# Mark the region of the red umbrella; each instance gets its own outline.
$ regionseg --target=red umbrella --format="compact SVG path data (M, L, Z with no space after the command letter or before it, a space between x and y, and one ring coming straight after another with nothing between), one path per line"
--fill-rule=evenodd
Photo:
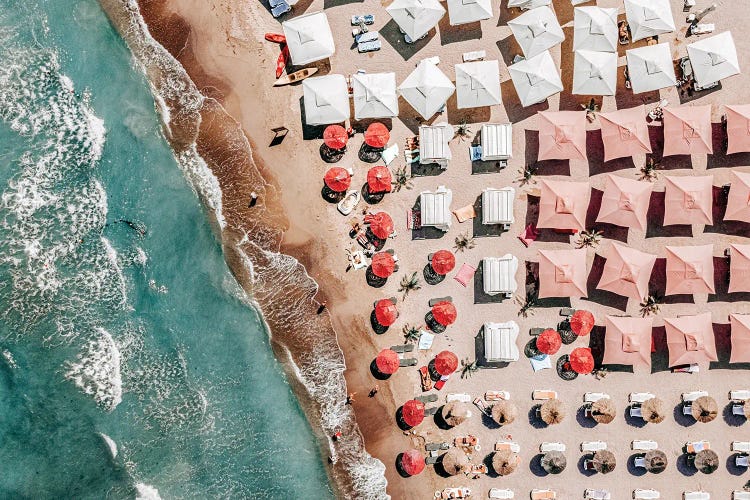
M410 449L401 454L400 464L403 471L410 476L417 475L423 471L425 467L425 460L422 454L418 451L414 449Z
M579 336L584 336L590 333L595 324L595 320L593 315L591 312L584 310L576 310L570 320L570 329Z
M375 363L378 370L381 374L390 375L394 373L399 369L400 361L397 353L390 349L382 349L375 359Z
M391 254L387 252L380 252L373 255L371 263L372 272L376 276L384 279L392 275L395 269L395 262Z
M383 148L387 145L391 135L385 125L379 122L373 122L366 130L364 136L364 140L366 144L374 148Z
M332 167L326 173L324 179L326 186L335 192L342 192L347 190L351 184L351 177L348 171L340 167Z
M438 353L434 360L434 368L437 373L443 376L449 375L456 371L458 364L458 359L456 355L449 351L443 351Z
M418 425L423 421L425 414L425 406L423 402L413 399L406 402L402 407L401 412L401 416L404 423L411 427Z
M394 303L389 299L382 299L377 302L375 308L375 316L378 323L383 326L391 326L396 320L398 316L398 312Z
M455 322L457 315L456 307L450 302L446 301L442 301L435 304L432 308L432 315L438 323L444 326L448 326Z
M455 256L449 250L439 250L433 254L431 262L432 269L438 274L444 275L453 270L455 266Z
M339 150L344 148L347 144L349 136L345 128L340 125L330 125L324 130L323 137L325 145L332 149Z
M587 374L592 372L594 368L594 360L590 349L588 348L579 347L572 351L569 357L569 363L572 370L580 374Z
M562 344L561 336L555 329L546 329L536 338L536 346L539 351L545 354L552 355L558 352Z
M369 191L372 193L376 193L391 192L392 186L391 182L392 178L390 170L385 166L376 166L370 169L367 174L367 180Z
M394 231L394 223L390 216L384 212L379 212L369 217L370 231L378 238L384 240L388 238Z

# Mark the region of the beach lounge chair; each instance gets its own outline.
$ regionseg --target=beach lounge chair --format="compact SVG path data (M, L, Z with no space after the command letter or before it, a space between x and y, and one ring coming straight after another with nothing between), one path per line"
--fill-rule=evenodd
M546 329L544 328L534 327L529 330L529 335L532 336L538 336Z
M466 435L468 436L455 437L453 443L455 447L473 447L477 446L478 441L476 436L470 435Z
M421 387L423 391L430 391L433 387L433 383L428 370L427 366L423 366L418 369L420 375Z
M566 317L570 317L571 316L575 313L575 309L570 307L562 307L559 312L560 316Z
M506 500L514 498L514 492L509 489L505 489L493 488L489 490L488 495L490 499L497 499Z
M458 272L453 278L466 288L473 277L477 269L465 263L461 267Z
M636 500L655 500L660 499L660 495L659 491L652 489L637 489L633 491L633 498Z
M400 367L407 367L416 366L418 362L419 361L415 358L407 358L403 359L400 359L399 364Z
M449 443L443 442L439 443L429 443L425 444L425 450L428 451L433 451L448 450L450 447Z
M655 395L651 393L645 392L640 392L638 393L630 393L629 397L629 401L633 403L642 403L646 401L655 397Z
M452 302L452 299L453 300L451 296L445 296L447 297L436 298L430 299L428 302L428 306L431 307L440 302Z
M732 414L736 416L743 416L745 415L744 408L744 404L732 404Z
M446 395L446 402L458 402L469 403L473 400L470 395L466 393L450 393Z
M737 455L735 458L735 465L738 467L746 467L750 466L749 459L748 455L744 454L740 454L742 455Z
M435 465L440 459L440 457L438 456L429 456L425 458L425 464L430 465Z
M557 399L558 395L556 391L552 390L534 390L532 394L532 400L540 400Z
M733 441L731 444L731 451L745 453L750 453L750 441Z
M365 14L363 15L353 15L351 18L351 25L354 26L358 25L363 22L365 25L371 25L375 22L375 18L373 14Z
M285 0L269 0L269 4L271 8L272 17L277 18L282 15L291 11L291 5Z
M532 489L530 496L531 500L549 500L557 498L556 492L552 490L547 489L543 490L539 489Z
M449 379L449 375L444 375L440 377L440 379L435 383L434 388L437 390L441 390Z
M608 449L606 442L600 441L588 441L586 442L582 442L580 446L582 452L594 452Z
M584 493L584 498L588 500L611 500L611 495L608 490L594 489L586 489Z
M497 451L507 450L516 453L520 453L520 444L510 441L500 441L495 444L494 448L496 452Z
M685 393L682 393L682 401L685 402L692 402L699 398L700 397L707 396L709 395L707 391L703 391L699 390L700 391L693 391Z
M646 460L644 456L638 456L634 458L634 466L637 468L646 468Z
M690 403L683 403L682 407L683 415L687 416L691 416L692 414L692 404Z
M355 42L359 44L360 43L364 43L373 41L378 39L379 37L378 31L369 31L367 32L358 34L354 38Z
M585 403L592 403L597 401L601 399L610 399L610 396L608 394L599 392L588 392L584 394L584 399L583 399Z
M658 449L658 442L651 440L633 440L631 443L632 450L639 451L647 451L654 450Z
M434 407L425 408L425 415L434 416L439 408L439 407L436 406Z
M414 399L418 400L424 403L429 403L436 402L438 398L437 394L430 394L428 395L424 395L415 397Z
M446 488L441 491L435 491L435 498L443 499L466 498L471 496L471 492L470 488L464 487L455 487L451 488Z
M640 406L640 405L636 406L631 406L629 410L629 413L632 418L642 418L642 410Z
M732 499L735 500L750 500L750 491L733 490Z
M474 398L473 403L484 415L489 416L491 415L491 410L487 406L483 400L481 398L477 397L478 398Z
M583 468L586 472L587 471L595 470L595 466L593 460L591 459L585 459L583 462Z
M508 391L504 391L486 391L484 395L484 400L489 401L508 400L512 397Z
M684 491L683 494L683 500L710 500L710 493L703 491Z
M357 44L357 48L359 53L364 53L376 51L380 50L382 47L382 42L378 39L371 41Z
M687 453L694 454L702 450L706 449L710 449L710 442L706 440L700 441L694 441L686 443L686 449Z
M677 367L673 367L672 370L673 373L697 373L701 370L698 364L688 364L690 365L686 365Z
M560 452L564 453L566 451L566 447L563 443L555 442L543 442L540 446L540 453L546 453L554 451Z
M750 399L750 390L731 390L729 393L729 399L733 401L740 401L744 402L745 400Z
M412 352L414 348L414 344L403 344L399 345L395 345L390 347L391 350L398 353Z

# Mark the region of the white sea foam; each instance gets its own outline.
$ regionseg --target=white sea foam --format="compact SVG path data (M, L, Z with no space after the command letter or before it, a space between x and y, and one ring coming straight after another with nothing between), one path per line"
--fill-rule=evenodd
M65 374L66 378L74 382L84 393L93 397L97 404L106 410L111 412L122 400L122 383L120 369L120 353L117 346L109 333L103 329L99 328L95 337L89 340L77 357L76 361L68 363L67 369Z
M103 433L97 433L102 439L104 443L107 447L109 451L111 460L115 460L118 454L118 450L117 445L113 439L107 435Z
M152 486L142 483L138 483L135 485L136 493L136 500L161 500L160 496L157 489Z

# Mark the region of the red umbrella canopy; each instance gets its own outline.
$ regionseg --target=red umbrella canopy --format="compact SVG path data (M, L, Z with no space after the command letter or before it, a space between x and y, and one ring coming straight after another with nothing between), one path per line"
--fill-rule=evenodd
M451 271L455 268L455 256L449 250L439 250L433 254L431 264L432 268L437 274L444 275Z
M438 353L434 361L434 367L438 374L445 376L449 375L456 371L458 364L458 359L456 355L449 351L443 351Z
M580 374L587 374L592 372L594 368L594 360L591 351L592 349L579 347L572 351L569 357L569 362L573 371Z
M389 299L382 299L376 303L375 312L376 319L379 324L383 326L391 326L396 320L398 316L398 312L394 303Z
M379 372L385 375L390 375L394 373L398 370L400 362L398 355L396 352L390 349L382 349L375 359L376 366Z
M432 308L432 315L437 322L444 326L448 326L455 322L457 315L456 307L450 302L446 301L442 301L435 304Z
M386 126L379 122L373 122L366 130L364 136L364 140L366 144L374 148L383 148L387 145L390 138L390 134Z
M536 338L536 346L539 351L545 354L552 355L558 352L562 344L561 336L555 329L546 329Z
M342 192L347 190L351 184L351 177L348 171L340 167L332 167L326 173L324 179L326 186L335 192Z
M579 336L584 336L589 334L595 325L595 320L593 314L586 310L576 310L570 320L570 324L571 330Z
M378 238L384 240L388 238L393 233L394 227L393 221L387 213L383 212L378 212L370 217L370 231Z
M332 149L337 149L335 150L343 149L346 145L348 141L348 134L345 128L340 125L330 125L324 130L323 137L325 145Z
M371 263L371 268L374 275L384 279L392 275L395 269L395 262L391 254L387 252L380 252L373 255Z
M376 166L370 169L367 174L367 180L369 191L372 193L376 193L391 192L392 186L392 176L390 171L386 166L380 165L381 166Z
M418 425L423 421L425 414L425 406L423 402L416 400L408 400L402 407L401 415L404 423L411 427Z
M425 467L425 460L422 454L413 448L402 453L400 462L402 470L407 474L411 476L417 475L423 471Z

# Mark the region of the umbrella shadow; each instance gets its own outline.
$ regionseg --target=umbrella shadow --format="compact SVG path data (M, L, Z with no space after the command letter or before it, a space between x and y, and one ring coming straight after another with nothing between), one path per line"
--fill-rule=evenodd
M729 191L728 186L714 186L713 191L713 197L714 203L712 207L713 225L709 225L705 226L704 232L709 233L716 233L729 235L746 234L750 231L750 224L742 221L725 220Z
M596 287L601 278L607 260L598 254L596 254L590 271L587 280L587 289L588 297L584 300L615 308L623 312L627 309L628 298L611 292L606 290L601 290Z
M597 426L597 422L590 418L586 417L585 412L587 406L588 405L584 404L577 409L576 414L576 420L578 424L582 427L587 429L591 429Z
M568 233L557 232L553 230L544 228L546 229L539 229L539 234L536 239L537 241L544 242L552 242L569 243L570 239L570 234ZM538 221L540 197L528 194L527 197L527 207L525 225L531 224L536 225Z
M622 170L634 169L635 167L632 157L617 158L605 161L604 148L601 129L587 130L586 135L586 148L589 167L589 173L591 177L598 174L610 173Z
M382 325L377 321L376 313L373 309L370 316L370 323L373 330L376 334L381 335L387 332L390 327Z
M541 408L541 404L536 404L529 409L528 416L528 420L530 425L535 429L541 429L549 427L541 418L538 414L538 410Z
M651 373L656 373L665 371L669 371L668 348L666 338L666 330L664 326L652 328L652 339L654 347L654 352L651 353Z
M476 199L473 205L476 214L479 214L472 219L472 233L474 237L498 237L507 231L503 229L503 224L484 224L482 221L482 213L483 208L482 203L482 195L479 195Z
M346 193L344 192L336 192L331 190L328 186L324 184L321 190L321 195L322 199L329 203L333 204L337 203L343 199Z
M625 408L624 414L625 420L628 425L632 427L638 428L642 428L646 426L647 422L643 418L635 417L630 415L630 410L634 405L630 405Z
M377 365L375 359L373 359L370 365L370 371L372 376L378 380L387 380L392 376L389 374L384 374L382 373L378 370Z
M646 238L664 237L692 237L692 225L664 225L665 203L665 193L662 191L652 191L647 216L648 223L646 234Z
M698 471L693 464L687 453L683 453L676 459L676 468L682 475L690 477L695 475Z
M412 177L426 177L439 176L446 170L437 163L432 163L422 164L418 162L415 162L410 164L410 172Z
M573 48L574 32L573 26L562 27L565 38L561 44L561 53L560 74L563 85L563 91L560 92L559 111L582 111L582 104L587 104L591 98L587 96L572 94L574 75L574 52ZM601 110L602 100L602 96L596 96L595 101L598 101ZM559 10L561 3L558 3L555 7L555 11ZM560 21L562 25L562 19Z
M587 459L591 459L592 454L585 454L581 456L578 461L577 465L579 472L586 477L590 477L596 474L596 470L587 470L584 464Z
M453 26L450 23L450 16L446 14L441 19L438 24L440 35L441 46L471 40L478 40L482 38L482 30L480 21Z
M431 29L425 38L418 40L411 44L406 43L404 36L400 31L399 26L392 18L388 23L379 30L379 36L385 39L404 60L407 61L427 45L436 34L435 28Z
M532 457L529 463L529 468L534 475L538 477L545 477L550 474L541 466L541 461L544 456L541 452Z
M442 413L444 405L439 407L435 414L433 418L435 424L439 429L444 430L449 430L454 427L447 423L443 417Z
M372 267L368 266L366 273L366 281L369 286L375 288L382 288L387 282L387 278L381 278L375 275L372 271Z
M402 478L407 478L411 476L403 470L401 462L403 456L403 452L398 454L395 460L394 464L396 469L398 473Z
M718 360L709 364L709 369L733 369L729 362L731 351L731 326L727 323L712 323L712 330L713 330Z
M744 152L727 154L726 130L723 123L712 123L712 144L713 154L708 155L707 160L707 169L727 167L734 167L750 165L750 152Z
M698 99L702 98L719 91L722 89L722 85L719 81L717 86L713 88L699 91L695 91L692 87L684 88L680 88L678 91L680 104L685 104ZM690 33L686 34L686 38L690 35L688 34Z
M639 477L645 475L647 471L645 468L635 466L635 459L643 454L637 453L629 456L627 462L627 470L631 475Z
M748 469L747 467L738 466L736 463L736 458L742 455L739 453L734 453L727 457L726 464L727 471L734 476L739 476L744 474Z
M667 279L666 268L666 258L658 257L655 262L650 278L650 294L652 291L651 286L659 287L652 290L663 297L663 304L690 304L694 303L694 297L690 294L681 294L665 295Z
M646 154L646 161L652 160L659 165L659 170L692 169L691 155L676 155L664 156L664 145L665 139L663 126L648 126L648 132L649 138L652 149L652 153Z
M403 406L402 406L397 409L397 410L395 414L396 423L400 430L405 431L412 429L412 426L410 426L403 421Z
M673 414L674 419L680 426L685 427L690 427L694 426L697 422L691 415L685 415L683 412L683 404L679 403L674 407Z
M486 428L491 429L499 429L503 426L500 425L491 418L492 417L486 414L487 413L482 413L482 423Z
M603 197L603 191L593 188L591 190L589 205L586 214L586 227L601 231L606 238L609 239L627 243L629 228L607 223L596 221L601 208Z
M441 459L435 465L434 469L437 474L442 477L445 478L453 477L453 475L446 471L444 466L443 465L442 460L442 456Z
M539 131L531 130L525 129L525 165L533 165L537 168L536 175L557 175L570 176L570 164L569 160L538 160L540 144Z
M734 404L730 402L730 403L725 406L722 411L722 416L726 424L732 427L739 427L743 425L748 420L742 415L734 415L732 409Z
M432 268L430 263L427 263L423 269L423 277L426 283L430 285L436 285L440 283L444 280L446 276L435 273Z
M470 124L480 124L491 120L491 106L482 106L471 108L459 109L457 101L457 93L454 92L449 98L446 103L446 110L449 123L459 124L463 122ZM472 142L468 142L466 138L457 137L459 143L466 142L467 156L469 152L468 149Z
M486 466L488 471L486 475L491 478L497 478L501 476L494 470L492 463L494 452L492 452L483 457L482 463Z

